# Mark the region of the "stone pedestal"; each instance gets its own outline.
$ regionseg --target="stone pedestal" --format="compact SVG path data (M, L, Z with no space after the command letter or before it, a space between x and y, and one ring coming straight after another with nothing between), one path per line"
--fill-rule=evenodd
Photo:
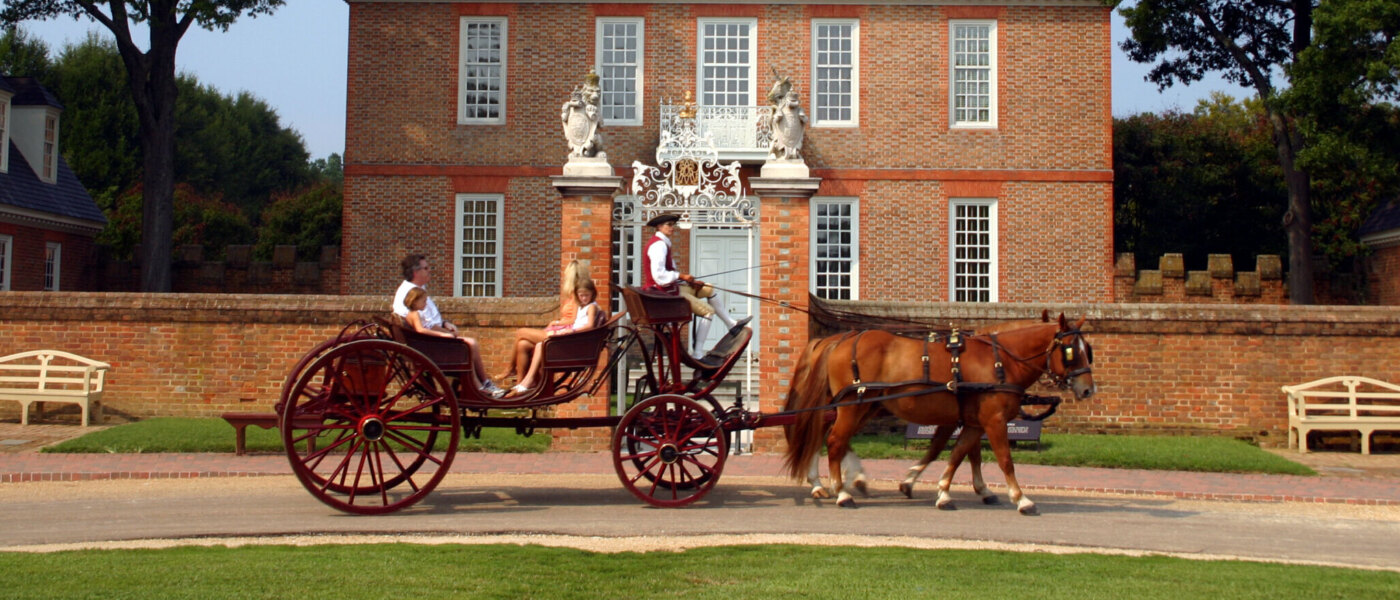
M780 178L760 177L749 180L749 187L761 198L760 237L760 262L778 264L763 269L758 292L763 297L800 306L808 306L810 283L809 263L811 248L809 237L810 199L818 190L820 178ZM780 412L799 357L809 338L809 317L807 313L766 302L758 305L762 332L758 350L759 370L759 410L763 412ZM758 428L754 433L755 451L768 453L782 451L782 428Z
M810 177L810 170L802 159L773 159L769 158L762 166L760 170L760 177L764 179L806 179Z
M601 153L598 157L570 157L568 161L563 168L563 177L586 178L605 178L614 176L613 168L607 161L606 153Z
M574 158L569 162L587 161L588 169L605 171L607 175L587 176L572 174L569 165L565 165L565 175L552 177L552 183L561 195L560 262L557 272L562 273L565 266L576 258L597 286L599 305L606 308L610 296L611 246L611 222L613 194L620 189L622 178L612 174L612 168L602 161L600 168L591 158ZM601 451L607 448L612 431L602 428L553 431L555 448L578 451ZM610 385L603 385L595 395L586 395L558 407L554 413L559 417L603 416L607 414Z

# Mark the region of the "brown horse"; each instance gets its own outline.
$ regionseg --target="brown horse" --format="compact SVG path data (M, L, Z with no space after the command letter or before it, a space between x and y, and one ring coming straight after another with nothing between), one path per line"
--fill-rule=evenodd
M1072 389L1076 398L1084 399L1096 392L1091 371L1091 350L1082 333L1083 319L1071 327L1062 314L1057 322L1027 323L999 326L990 333L963 337L963 348L956 363L960 375L955 379L953 355L946 343L898 336L884 331L853 332L809 342L798 362L784 409L798 411L794 423L784 428L788 444L785 464L794 479L815 466L823 441L828 449L828 466L838 506L855 506L850 494L843 487L842 465L858 470L859 463L850 452L849 441L880 404L894 415L911 423L941 425L930 454L945 445L953 427L961 423L963 430L939 484L939 508L953 508L948 491L955 470L971 452L974 469L974 489L987 501L994 498L980 479L980 439L986 435L1007 482L1009 495L1022 514L1036 514L1035 504L1024 496L1015 477L1005 423L1019 414L1024 390L1048 373L1055 383ZM820 407L838 403L836 420L828 428ZM819 484L812 489L813 498L829 497ZM855 481L860 488L862 474Z

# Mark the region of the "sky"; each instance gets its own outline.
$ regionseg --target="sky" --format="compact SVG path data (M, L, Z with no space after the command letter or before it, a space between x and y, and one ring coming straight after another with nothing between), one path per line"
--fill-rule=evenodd
M273 106L284 124L302 134L312 158L323 158L334 152L343 154L346 95L348 7L343 0L296 0L287 3L271 15L237 20L226 33L191 29L177 51L177 66L181 71L194 74L202 84L212 86L229 95L247 91ZM1161 93L1144 78L1150 66L1130 62L1118 46L1128 35L1121 17L1113 15L1112 99L1115 117L1175 109L1188 111L1213 91L1221 91L1240 99L1253 94L1214 77L1188 86L1174 86ZM30 34L45 41L55 54L66 44L80 42L89 30L109 39L111 34L95 23L63 18L28 22L23 25Z

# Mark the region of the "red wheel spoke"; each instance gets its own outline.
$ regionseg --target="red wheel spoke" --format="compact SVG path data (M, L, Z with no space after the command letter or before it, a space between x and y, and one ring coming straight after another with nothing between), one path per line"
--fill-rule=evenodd
M419 489L412 477L412 475L400 460L390 444L382 440L379 442L388 454L395 465L399 468L399 472L405 474L405 480L410 486L415 493Z
M435 464L442 465L442 461L432 453L432 449L427 446L425 442L420 442L408 436L403 435L391 430L386 432L386 436L392 438L406 449L412 451L418 456L434 462Z
M344 478L348 470L349 463L356 453L358 448L359 442L358 438L353 438L353 442L349 451L345 454L340 463L325 478L325 483L321 488L322 492L329 488L334 481L338 473L341 480L341 485L344 485Z
M380 490L381 499L383 504L387 506L389 502L387 494L388 486L383 484L387 481L383 467L382 457L378 449L378 445L383 442L377 442L366 446L366 452L373 450L373 459L371 462L371 478L373 482L377 470L379 476L378 481L374 483Z
M343 445L346 441L355 439L353 435L349 436L343 435L330 445L323 449L308 453L305 458L308 460L314 460L317 464L311 465L313 469L318 465L322 459L337 448ZM353 453L353 449L350 451Z

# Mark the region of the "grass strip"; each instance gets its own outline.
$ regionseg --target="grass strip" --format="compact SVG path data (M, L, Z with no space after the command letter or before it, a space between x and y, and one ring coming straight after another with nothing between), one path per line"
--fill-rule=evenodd
M217 418L185 418L161 417L121 425L94 432L44 448L42 452L63 453L169 453L234 452L235 431L227 422ZM459 443L459 451L466 452L538 453L547 451L550 443L548 432L541 431L530 437L520 436L510 429L489 428L482 430L480 439L464 436ZM246 447L250 452L283 452L283 446L279 432L251 426L246 429L247 434Z
M1317 475L1311 468L1265 451L1245 441L1219 437L1064 434L1044 434L1038 451L1034 445L1022 442L1011 451L1016 464L1210 472ZM914 460L923 457L928 443L921 439L917 446L912 442L906 449L903 434L858 436L851 445L862 458L896 458ZM982 454L984 462L995 470L995 457L984 441ZM944 463L949 453L946 449L939 459Z
M499 598L503 599L646 598L722 599L745 598L944 598L991 596L1070 600L1215 598L1279 600L1328 598L1367 599L1395 598L1400 589L1400 573L1237 561L1199 561L1157 556L1141 557L984 551L799 546L787 545L714 547L671 552L605 554L540 546L379 544L344 546L189 547L155 550L79 551L44 554L0 553L0 585L7 598L298 598L302 599L387 598Z

